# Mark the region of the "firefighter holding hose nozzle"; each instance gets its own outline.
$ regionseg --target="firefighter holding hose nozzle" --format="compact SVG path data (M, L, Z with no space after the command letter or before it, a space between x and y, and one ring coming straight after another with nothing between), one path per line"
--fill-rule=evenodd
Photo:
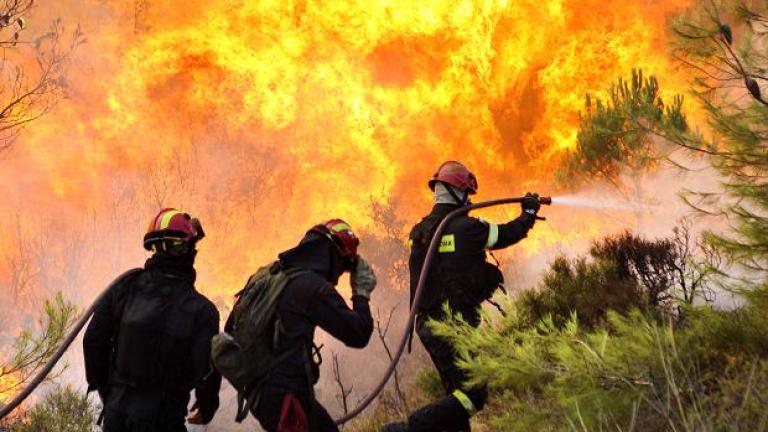
M189 422L195 424L208 424L219 406L219 392L221 377L210 364L211 338L219 332L219 314L214 305L194 288L196 273L194 266L196 243L205 236L200 223L182 210L167 208L159 212L150 222L143 246L153 253L143 268L127 272L99 302L83 339L86 375L89 391L97 390L104 405L103 432L186 432L185 420L191 390L195 389L196 399Z
M520 216L504 224L494 224L466 215L458 216L448 224L442 236L419 303L411 306L417 308L415 330L437 369L446 392L445 396L413 412L406 422L390 423L384 427L384 432L413 432L470 431L470 417L483 408L488 396L486 385L467 386L468 376L456 364L456 354L449 342L433 334L428 323L429 319L440 320L444 318L443 306L446 302L452 312L460 313L469 324L476 327L480 324L479 306L485 301L489 300L497 289L502 288L503 276L498 267L486 260L486 251L506 248L522 240L534 225L541 205L537 194L528 193L521 204L522 212ZM443 218L452 211L469 204L469 197L477 192L478 184L475 176L460 162L448 161L442 164L428 184L434 193L434 206L429 214L413 228L410 234L411 253L409 263L412 300L432 237Z

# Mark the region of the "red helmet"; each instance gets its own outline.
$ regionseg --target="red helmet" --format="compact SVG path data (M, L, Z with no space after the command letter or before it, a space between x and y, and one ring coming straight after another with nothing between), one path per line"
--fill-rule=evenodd
M354 261L357 257L357 249L359 244L359 240L352 230L351 226L341 219L332 219L324 223L315 226L308 232L317 232L327 237L334 244L341 255L347 260Z
M178 244L187 243L199 240L203 238L204 234L198 220L193 218L188 214L180 210L172 208L165 208L158 213L150 222L144 240L144 247L148 250L153 250L155 243L169 241Z
M442 164L429 182L429 187L434 191L436 183L440 182L454 187L462 191L468 191L469 194L475 194L478 188L478 184L475 175L466 168L462 163L455 161L447 161Z

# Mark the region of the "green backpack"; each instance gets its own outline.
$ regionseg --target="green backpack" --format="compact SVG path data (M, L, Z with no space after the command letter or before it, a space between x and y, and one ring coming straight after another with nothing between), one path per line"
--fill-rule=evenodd
M261 268L251 276L245 286L236 296L236 302L228 320L229 332L224 332L212 337L211 350L212 361L217 370L231 383L238 393L238 409L236 421L240 422L246 417L251 407L257 404L261 386L267 379L274 366L300 347L302 342L282 351L277 350L281 326L276 312L278 298L289 281L307 270L295 269L284 270L277 261L270 265Z

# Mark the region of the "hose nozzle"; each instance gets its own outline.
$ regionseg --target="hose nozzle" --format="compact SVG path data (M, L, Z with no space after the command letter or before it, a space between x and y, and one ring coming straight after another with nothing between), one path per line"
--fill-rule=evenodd
M552 203L552 198L550 197L539 197L539 203L545 205L551 205Z

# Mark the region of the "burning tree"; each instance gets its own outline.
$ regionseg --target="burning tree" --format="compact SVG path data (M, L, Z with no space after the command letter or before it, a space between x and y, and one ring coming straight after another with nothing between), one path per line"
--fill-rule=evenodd
M65 71L72 54L77 46L85 41L79 27L68 37L64 37L64 27L60 20L55 21L49 31L30 39L25 39L22 35L26 29L26 22L24 17L33 7L33 0L5 0L0 8L0 51L2 55L0 62L0 129L0 152L8 150L23 127L46 114L64 94L66 88Z

